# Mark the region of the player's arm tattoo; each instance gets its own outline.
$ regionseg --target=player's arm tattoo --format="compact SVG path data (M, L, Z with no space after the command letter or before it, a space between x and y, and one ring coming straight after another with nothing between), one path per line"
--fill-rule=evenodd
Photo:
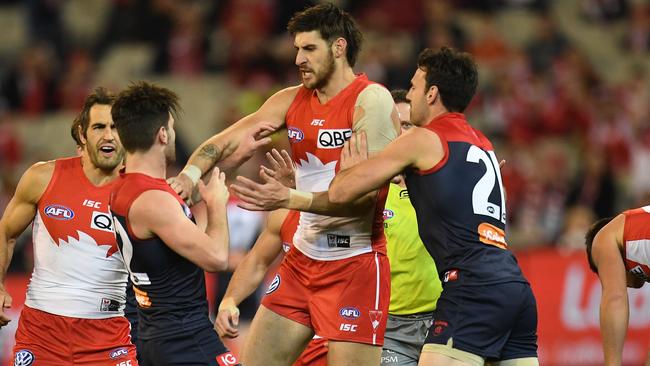
M209 161L210 165L212 166L222 158L223 152L222 150L218 148L215 144L207 144L201 148L198 153L197 157Z

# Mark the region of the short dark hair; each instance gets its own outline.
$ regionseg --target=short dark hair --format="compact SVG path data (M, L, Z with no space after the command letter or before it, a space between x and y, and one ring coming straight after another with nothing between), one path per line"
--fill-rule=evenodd
M612 221L614 217L609 217L600 219L593 223L587 232L585 236L585 241L587 257L590 269L597 274L598 270L593 260L592 253L593 240L600 230L610 222Z
M298 33L315 31L319 31L322 38L331 45L334 40L340 37L344 38L347 42L346 57L348 64L352 67L356 64L357 58L362 45L363 37L356 23L350 14L330 3L322 3L324 4L315 5L295 14L289 21L287 28L291 35L295 36Z
M395 89L391 91L391 95L393 100L395 104L402 103L409 103L409 101L406 96L408 92L406 91L408 90L400 89Z
M466 108L475 94L478 82L478 75L477 66L470 54L456 51L453 48L443 47L438 51L428 48L422 51L418 57L417 66L425 72L426 84L425 93L434 85L438 88L438 92L442 102L446 109L451 112L463 112Z
M81 126L81 132L85 138L90 120L90 110L95 105L111 105L114 103L115 97L108 89L101 87L96 87L93 92L86 97L81 111L75 118L71 126L71 135L78 146L84 146L79 135L79 126Z
M133 83L118 95L113 105L111 113L122 144L127 152L146 151L150 149L154 142L156 135L161 126L167 128L170 114L176 118L180 109L177 95L170 90L144 81L139 81Z

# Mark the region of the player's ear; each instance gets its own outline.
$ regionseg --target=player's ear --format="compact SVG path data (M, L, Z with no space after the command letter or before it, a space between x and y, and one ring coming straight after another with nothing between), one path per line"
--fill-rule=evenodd
M426 98L429 105L433 105L434 104L438 97L438 91L439 93L437 86L433 85L432 85L429 89L426 94Z
M78 136L81 143L85 146L86 142L87 142L86 137L84 133L83 128L81 124L78 124L77 126L78 132Z
M347 46L347 41L342 37L338 37L332 44L331 50L335 58L345 57L346 55L345 54Z
M165 126L161 126L158 131L157 136L158 140L163 144L167 144L169 140L169 137L168 132Z

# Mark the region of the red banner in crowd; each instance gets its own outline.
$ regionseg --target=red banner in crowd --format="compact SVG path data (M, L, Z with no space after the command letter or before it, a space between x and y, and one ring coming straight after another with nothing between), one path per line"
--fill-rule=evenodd
M564 254L552 249L545 249L523 253L518 253L517 257L524 272L531 284L537 300L538 312L539 357L541 365L558 366L599 365L603 362L599 323L599 308L601 293L600 283L596 275L591 272L588 266L585 253L581 251ZM638 289L629 289L630 311L630 323L623 356L624 365L642 365L647 355L650 342L650 284Z
M518 253L517 257L527 278L531 283L537 299L539 322L538 326L540 365L547 366L572 366L587 365L592 366L602 364L602 354L599 327L599 305L601 292L599 280L589 269L583 251L564 254L552 249ZM650 343L650 284L640 289L628 291L630 302L630 324L624 352L624 365L641 365L645 360ZM13 320L10 325L0 331L0 365L11 365L11 353L18 316L24 300L24 294L28 280L28 276L9 276L6 282L7 288L13 299L13 307L7 310Z

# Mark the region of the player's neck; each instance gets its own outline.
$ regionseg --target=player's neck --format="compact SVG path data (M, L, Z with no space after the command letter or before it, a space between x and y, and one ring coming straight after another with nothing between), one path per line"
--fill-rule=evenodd
M329 82L322 88L316 90L318 98L321 104L325 104L339 93L354 81L355 77L354 71L348 66L340 67L334 72L330 78Z
M138 173L147 175L155 178L166 179L166 161L164 153L151 149L150 151L144 152L127 153L126 159L125 170L126 173Z
M97 186L101 186L106 184L113 180L119 176L119 170L122 166L121 164L112 170L108 171L108 170L101 169L94 165L86 153L81 155L81 163L83 172L86 177L93 185Z
M428 112L429 112L426 120L428 121L427 124L437 118L444 114L449 113L449 112L444 106L440 105L434 105L430 107Z

